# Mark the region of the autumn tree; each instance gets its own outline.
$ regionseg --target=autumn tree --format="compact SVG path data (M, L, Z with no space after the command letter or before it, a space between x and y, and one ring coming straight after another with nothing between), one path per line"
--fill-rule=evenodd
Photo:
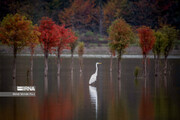
M57 47L58 57L58 69L57 74L59 78L60 76L60 55L63 49L71 49L69 46L74 43L77 39L77 36L76 38L75 34L71 29L65 28L65 25L60 26L58 27L59 29L59 33L60 35L59 40L57 45L58 49Z
M113 47L112 43L109 43L109 51L111 55L110 66L110 72L112 72L113 60L113 56L115 56L115 49Z
M162 53L163 47L163 43L165 40L166 39L165 34L164 35L161 31L157 30L159 31L156 31L154 35L155 35L155 40L156 38L154 45L153 44L153 49L152 50L154 54L155 64L155 74L159 75L159 68L160 60L160 56Z
M29 38L32 31L32 22L26 18L26 17L19 14L11 15L13 14L9 14L5 17L4 17L1 23L0 30L0 39L2 43L7 45L13 48L13 53L14 57L13 64L13 76L12 74L13 80L13 87L17 86L16 85L16 58L17 52L21 51L26 45L27 47L27 41Z
M130 0L127 0L127 4L121 12L122 12L122 17L129 23L135 26L143 26L141 25L151 26L152 28L157 27L158 23L158 13L161 11L158 11L157 4L159 0L132 0L134 1Z
M84 42L79 42L78 45L78 52L80 64L80 72L82 72L82 67L83 61L82 60L82 56L84 53Z
M27 42L28 42L28 45L30 49L31 53L31 65L30 69L31 79L31 83L29 84L33 85L33 56L35 47L39 44L39 38L41 34L38 30L38 26L32 26L32 31L28 34L30 34L30 36Z
M78 39L75 39L74 42L70 43L71 57L71 73L73 70L74 60L73 59L74 51L77 45L78 41ZM77 37L77 34L74 35Z
M165 36L166 40L165 38L163 43L162 50L162 51L164 55L165 62L164 69L164 74L168 73L167 72L167 66L168 68L167 62L167 58L170 52L173 48L176 40L177 40L178 34L179 31L177 30L173 27L166 25L164 25L161 29L160 27L160 31L164 34L165 34Z
M152 49L155 42L155 38L154 33L152 29L146 26L141 26L143 27L140 27L137 29L139 38L139 42L142 52L144 60L144 74L146 78L147 66L147 56L148 52Z
M126 21L122 19L118 19L116 20L115 20L109 28L108 30L110 43L111 43L111 47L115 50L117 51L118 57L118 78L120 81L121 77L121 57L126 48L131 40L132 40L134 36L131 26L127 23L126 22Z
M48 91L48 54L52 52L52 50L56 50L52 48L55 47L58 45L60 37L59 26L54 23L56 22L52 21L52 19L47 17L43 17L40 22L39 31L41 34L39 41L42 48L44 52L45 59L44 59L45 64L44 75L44 83L45 91L45 95L47 95Z
M121 14L122 7L124 3L124 1L122 0L118 1L120 0L108 0L106 4L104 4L103 9L103 14L104 12L103 17L104 17L103 24L105 28L108 28L114 20L120 18Z
M66 27L72 27L74 31L75 30L80 30L89 29L93 29L93 26L94 28L98 20L97 14L98 16L98 8L97 10L95 4L94 0L74 0L68 8L64 8L64 10L59 13L59 19L61 23L66 25Z

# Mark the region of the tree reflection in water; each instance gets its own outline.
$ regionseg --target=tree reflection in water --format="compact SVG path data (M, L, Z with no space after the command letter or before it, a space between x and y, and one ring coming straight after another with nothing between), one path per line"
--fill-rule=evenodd
M148 89L143 89L143 92L142 93L140 102L139 107L139 120L154 120L154 108L153 101L151 97L150 93Z
M45 97L40 108L40 119L43 120L65 120L72 119L73 117L74 111L73 113L74 107L73 103L71 99L71 94L67 94L64 96L60 95L58 98L58 99L54 96L49 97Z

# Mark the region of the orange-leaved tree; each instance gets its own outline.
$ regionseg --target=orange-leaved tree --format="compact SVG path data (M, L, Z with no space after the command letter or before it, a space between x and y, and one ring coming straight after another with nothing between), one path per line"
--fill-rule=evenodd
M104 18L103 23L105 28L108 28L114 20L120 17L121 16L122 2L123 1L115 0L108 0L106 4L104 5L103 10L103 14L104 12L103 16Z
M29 84L33 85L33 56L35 47L39 44L39 38L41 34L38 30L38 26L32 26L32 31L28 34L30 34L30 37L27 42L28 42L28 45L31 52L31 65L30 69L31 79L31 83Z
M5 17L4 17L1 23L0 30L0 39L2 43L7 45L13 48L13 53L14 57L13 64L13 86L15 91L16 81L16 58L17 52L21 51L26 45L27 47L28 42L27 42L31 34L30 34L32 31L32 22L26 18L26 17L19 14L9 14Z
M139 43L142 50L142 52L144 60L144 75L146 78L147 66L147 56L148 52L152 49L155 42L155 38L154 33L152 29L146 26L142 26L137 29L139 38Z
M44 77L44 83L45 91L45 95L47 95L48 91L48 77L47 79L48 71L48 54L52 52L52 50L56 50L52 48L55 47L59 44L58 43L60 38L59 26L54 23L56 22L52 21L52 19L47 17L43 17L40 22L39 31L41 33L39 41L42 48L44 52L45 59L44 63L45 61Z
M96 23L98 21L97 16L98 9L97 9L95 5L95 1L93 0L74 0L73 2L72 0L70 7L66 8L62 11L59 14L59 18L60 22L66 25L66 27L72 27L74 31L74 29L81 29L92 28L93 26L92 22L93 23Z
M115 20L109 28L108 30L110 43L111 49L113 49L117 51L118 57L118 77L119 81L121 77L121 57L125 49L128 45L131 40L133 39L134 35L133 31L131 27L127 22L126 24L126 21L122 19L119 19Z

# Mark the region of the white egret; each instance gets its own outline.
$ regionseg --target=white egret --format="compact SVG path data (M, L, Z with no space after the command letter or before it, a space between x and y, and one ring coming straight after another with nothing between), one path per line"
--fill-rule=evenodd
M97 62L96 65L96 71L95 72L91 77L89 81L89 84L91 84L95 82L97 78L98 68L98 64L103 64L99 62Z

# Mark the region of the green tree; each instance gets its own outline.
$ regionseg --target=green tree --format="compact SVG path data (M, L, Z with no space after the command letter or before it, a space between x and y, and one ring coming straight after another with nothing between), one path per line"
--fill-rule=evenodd
M167 58L170 52L173 48L176 40L177 40L178 34L179 31L177 30L173 27L166 25L164 25L161 29L160 27L160 31L164 34L165 34L165 38L166 38L163 43L163 45L162 49L163 47L162 51L164 55L165 61L164 70L164 74L168 73L167 72Z
M80 63L80 72L82 72L82 67L83 61L82 60L82 56L84 53L84 42L79 42L78 45L78 52Z
M122 19L119 19L115 20L109 28L108 30L109 36L110 41L111 45L112 48L117 51L118 57L118 78L120 81L121 75L121 57L125 49L128 45L130 42L134 37L133 31L131 27L127 22L126 24L126 21Z
M73 60L74 51L78 43L78 39L75 39L74 42L70 43L71 57L71 73L73 71L74 59ZM74 36L79 36L77 34Z
M163 43L165 40L166 39L165 34L164 34L160 31L159 30L154 33L156 41L155 42L152 50L154 54L155 64L155 74L159 75L159 70L160 58L161 53L162 55ZM157 56L157 61L156 59Z
M26 18L26 17L19 14L11 15L13 14L9 14L5 17L4 17L1 23L0 30L0 39L2 42L2 43L7 45L13 48L14 59L13 62L13 86L15 90L16 82L16 58L17 52L21 51L26 45L27 47L28 42L27 41L29 40L32 30L32 22Z

